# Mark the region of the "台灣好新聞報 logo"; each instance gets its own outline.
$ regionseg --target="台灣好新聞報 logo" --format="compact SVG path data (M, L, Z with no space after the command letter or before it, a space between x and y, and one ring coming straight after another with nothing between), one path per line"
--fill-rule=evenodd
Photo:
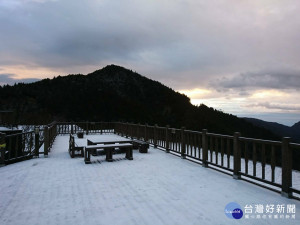
M229 202L231 203L228 203L225 207L224 211L226 216L231 219L241 219L243 216L243 212L240 205L234 202Z

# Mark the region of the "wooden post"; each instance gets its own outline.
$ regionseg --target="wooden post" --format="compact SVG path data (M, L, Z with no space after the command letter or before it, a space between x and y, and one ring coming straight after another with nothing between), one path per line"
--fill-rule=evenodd
M114 127L113 131L114 129L114 134L117 134L116 127L117 123L115 121L113 124L113 129Z
M121 122L117 122L116 125L117 133L118 131L119 135L123 136L123 124Z
M48 157L49 141L49 133L48 126L45 126L44 129L44 157L48 158L46 157Z
M91 155L89 148L88 150L85 146L84 151L84 155L85 161L84 159L85 163L86 164L91 164L90 157L90 153Z
M0 167L5 165L5 152L6 148L5 135L4 133L0 133Z
M170 152L169 141L169 127L171 126L167 125L166 128L166 153L169 153Z
M234 149L234 165L233 178L236 179L240 179L241 175L240 176L241 164L241 157L240 142L239 140L240 134L239 132L235 132L234 135L233 145Z
M137 140L141 139L140 138L140 123L138 123L137 126Z
M182 127L181 130L181 158L184 159L186 158L186 153L185 138L185 127Z
M120 125L119 122L113 122L114 135L115 134L117 134L121 136L123 135L117 130L120 129Z
M57 134L57 122L55 122L53 126L54 126L53 130L54 128L54 136L55 134L54 138L56 138ZM74 126L75 126L75 125L74 124Z
M129 129L129 125L127 121L126 126L126 134L125 135L127 139L128 137Z
M204 167L208 167L208 144L207 135L207 131L208 130L204 129L202 131L202 166Z
M115 122L114 125L114 133L119 135L122 136L124 136L122 134L121 127L121 123L119 122Z
M130 126L130 136L131 140L133 140L134 132L134 126L135 126L131 121Z
M292 193L290 189L292 186L292 150L289 146L291 139L290 137L284 137L282 140L282 188L281 195L288 198L292 197Z
M74 132L73 127L73 123L71 123L71 133L73 136Z
M106 152L106 161L111 162L113 162L113 159L112 154L114 149L113 148L109 148L105 150Z
M48 150L48 154L51 150L52 142L52 127L50 127L52 126L48 127L48 144L49 142Z
M147 132L147 128L148 126L149 125L145 124L145 132L144 130L145 134L144 133L145 137L144 135L144 141L147 142L148 142Z
M133 160L133 154L132 147L128 147L127 149L126 147L126 154L125 158L127 158L129 160Z
M157 148L157 126L159 125L155 124L154 129L154 148Z
M58 135L57 130L57 123L56 121L54 127L55 125L55 130L54 128L55 132L55 137Z
M122 136L126 136L126 124L124 123L122 123Z
M37 125L35 128L35 157L39 157L39 128Z

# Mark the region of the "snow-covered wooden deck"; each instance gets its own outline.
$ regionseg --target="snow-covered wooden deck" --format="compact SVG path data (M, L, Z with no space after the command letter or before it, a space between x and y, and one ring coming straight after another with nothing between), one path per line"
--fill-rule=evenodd
M48 158L38 158L10 165L0 168L1 181L0 186L0 224L7 225L39 225L54 224L58 225L79 224L136 224L140 225L145 224L153 225L166 224L255 224L300 224L300 202L282 197L278 194L241 180L235 180L231 177L210 169L204 168L197 164L153 148L149 148L149 153L142 154L135 150L132 161L124 159L124 154L114 156L115 162L106 162L104 156L92 158L95 162L87 166L82 158L71 159L68 152L68 136L57 136ZM260 204L266 205L271 204L296 204L296 219L249 219L233 220L226 217L224 213L224 207L230 202L236 202L242 206ZM111 138L111 135L101 135L105 138Z

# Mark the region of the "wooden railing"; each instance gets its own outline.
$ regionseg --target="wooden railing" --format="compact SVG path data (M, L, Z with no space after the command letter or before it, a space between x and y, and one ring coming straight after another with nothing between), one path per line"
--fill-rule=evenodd
M212 168L233 176L234 179L243 179L275 191L280 192L283 196L290 197L294 195L300 195L300 188L295 186L293 180L293 155L296 151L300 151L300 144L295 143L291 143L290 138L284 138L280 141L265 140L242 137L240 133L236 132L232 136L209 133L207 130L197 131L186 130L183 126L181 129L171 128L169 126L163 127L128 123L110 122L53 122L38 132L30 132L19 134L9 135L5 137L5 148L3 148L3 134L0 143L0 165L16 159L37 156L41 153L38 149L44 142L44 155L47 156L57 135L70 134L81 132L88 134L93 134L116 133L129 138L143 140L151 144L155 147L159 148L188 160L200 163L204 167ZM294 154L295 158L299 154ZM296 159L298 163L300 159Z
M243 179L275 191L280 192L283 196L290 197L294 194L300 194L300 188L293 186L292 174L293 162L292 158L295 151L300 151L300 144L291 143L289 138L284 138L280 141L263 140L243 137L237 132L232 135L233 136L210 133L206 130L198 131L193 131L187 130L183 127L180 129L171 128L168 126L164 127L124 123L115 123L115 133L134 139L134 138L146 141L154 146L184 158L200 163L205 167L209 167L232 175L234 179Z
M114 129L114 123L106 122L59 122L57 123L56 124L57 130L57 134L74 134L79 132L83 132L87 134L96 133L102 134L103 133L112 133Z
M62 134L72 134L80 132L83 132L87 134L93 134L97 133L101 134L106 133L113 133L115 124L108 122L51 122L53 123L44 126L43 129L38 129L34 131L26 132L18 134L6 135L2 134L0 143L4 142L0 146L0 164L7 164L7 163L19 161L23 159L28 159L34 156L39 157L39 154L44 154L44 157L48 157L49 152L50 152L55 139L57 135ZM40 147L44 144L44 152L39 151Z
M0 134L0 165L4 165L24 160L29 159L35 156L38 157L39 155L39 150L43 143L43 130L36 129L38 130L28 132L12 134L8 135L2 134Z
M54 141L57 135L57 124L58 123L54 122L50 124L49 124L44 127L44 156L47 157L48 157L48 153L50 152Z

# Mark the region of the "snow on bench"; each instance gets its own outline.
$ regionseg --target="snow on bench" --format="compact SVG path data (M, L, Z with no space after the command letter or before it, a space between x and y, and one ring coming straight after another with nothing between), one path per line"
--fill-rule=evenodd
M85 164L89 164L91 163L90 156L92 154L94 154L94 156L97 156L98 154L97 150L99 149L104 150L104 151L106 155L106 161L111 162L113 161L113 157L112 157L114 149L118 149L122 151L125 151L125 158L129 159L127 160L132 160L133 158L132 153L133 145L130 143L115 143L113 144L103 144L93 145L89 145L85 147L84 153L85 159L84 157Z
M142 153L146 153L148 152L149 144L146 142L139 140L126 140L110 141L106 141L100 140L96 138L90 138L87 140L87 144L90 145L102 144L105 145L118 143L120 144L125 143L129 143L133 144L133 149L139 149L139 152Z

